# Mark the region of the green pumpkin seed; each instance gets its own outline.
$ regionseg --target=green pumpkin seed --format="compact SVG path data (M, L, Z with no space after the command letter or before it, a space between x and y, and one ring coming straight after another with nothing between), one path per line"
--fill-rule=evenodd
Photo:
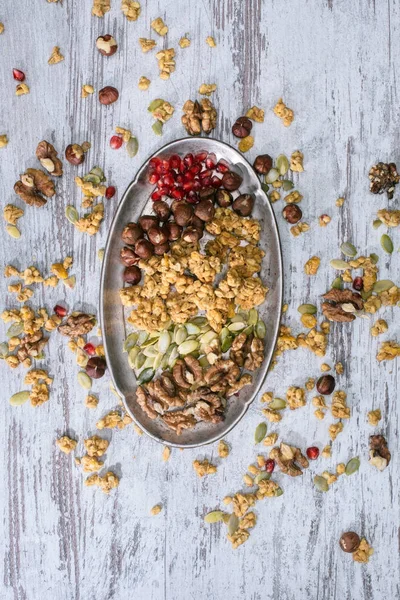
M23 391L13 394L9 400L10 405L15 406L20 406L27 402L30 396L30 392L28 391Z
M282 154L277 157L276 162L276 167L278 170L280 175L282 176L286 174L289 169L289 161L287 157Z
M98 175L91 173L88 174L83 177L83 180L86 182L94 183L92 184L98 185L101 183L101 179Z
M142 385L144 383L150 382L153 378L155 374L155 373L154 369L150 368L145 368L141 373L137 380L138 385Z
M387 234L383 234L381 238L380 243L382 248L386 253L391 254L393 251L393 243L391 239Z
M378 229L382 224L382 221L379 219L375 219L372 224L374 229Z
M269 185L265 183L261 183L261 188L266 195L269 190Z
M208 523L214 523L218 522L222 520L224 514L222 511L216 510L217 511L212 511L206 514L204 518L204 521Z
M143 349L143 354L148 358L155 358L159 352L156 344L151 346L149 346Z
M200 327L207 325L208 321L207 321L206 317L199 316L194 318L193 317L190 322Z
M330 267L331 265L334 269L341 270L346 270L349 268L349 264L345 261L340 259L332 259L330 262Z
M105 252L104 248L102 248L98 250L97 255L97 256L101 263L102 262L104 258L104 252Z
M196 335L200 334L200 327L194 324L189 322L185 326L186 329L188 334L191 335Z
M178 345L178 352L179 354L184 356L193 352L198 349L200 343L196 340L187 340L182 343Z
M262 339L265 337L266 333L266 327L265 323L261 320L259 320L256 325L255 328L255 334L257 338Z
M6 226L6 230L7 232L11 237L15 239L19 239L21 237L21 233L18 228L14 225L9 224L9 225Z
M154 370L156 370L159 368L160 368L162 360L164 356L164 353L158 353L156 357L155 358L153 366Z
M247 313L244 312L246 311L240 311L240 312L230 319L230 323L235 323L240 322L247 321Z
M317 312L317 308L315 305L309 304L302 304L297 309L300 314L314 314Z
M357 250L354 245L349 242L345 242L341 244L340 249L343 254L348 257L355 257L357 253Z
M153 368L154 363L155 359L155 357L146 357L143 365L143 369L152 368Z
M163 331L160 335L157 346L159 354L160 353L165 354L169 347L171 343L171 337L168 331Z
M139 335L137 332L132 332L134 333L129 334L125 340L123 346L123 351L125 352L129 352L129 351L132 347L136 345Z
M210 364L206 356L202 356L199 360L199 363L202 368L207 368L211 365Z
M239 525L239 521L238 517L234 514L231 514L227 526L227 530L229 535L233 535L237 530Z
M275 398L269 403L268 404L268 408L272 410L281 410L285 409L287 405L286 401L280 398Z
M105 181L106 177L105 179L104 170L97 166L95 166L95 167L91 169L90 174L92 174L98 177L99 177L101 182Z
M386 291L396 285L390 280L380 280L374 283L373 290L374 292L379 293Z
M176 347L174 347L172 351L168 360L168 365L171 369L173 367L177 360L179 356L178 348Z
M148 111L152 113L153 112L158 108L161 107L164 102L164 100L162 99L154 99L150 104L148 107Z
M253 332L253 328L254 326L252 325L250 325L244 329L242 333L245 333L246 335L246 336L251 334Z
M65 215L68 220L69 221L73 224L74 224L78 221L79 217L79 216L78 212L74 206L70 205L68 205L65 210Z
M220 339L222 343L223 343L226 338L231 336L231 335L228 328L227 327L223 327L220 333Z
M140 370L143 366L146 361L146 359L145 355L141 352L139 352L139 353L135 359L134 362L134 367L135 371Z
M228 513L223 513L222 520L224 523L224 524L228 525L229 521L231 515Z
M149 337L139 346L143 349L154 345L157 343L158 343L158 337Z
M139 144L137 139L135 136L131 136L129 140L126 145L126 149L128 156L132 158L133 157L137 154L139 148Z
M262 480L269 480L271 477L271 473L269 473L266 471L262 471L255 477L254 482L257 486Z
M243 330L246 326L246 325L247 324L242 321L238 322L235 322L228 325L228 330L231 332L239 332Z
M136 346L132 348L131 348L128 355L128 363L130 367L130 368L135 369L135 362L137 357L140 352L140 348Z
M267 425L265 422L261 422L256 428L254 436L255 444L257 444L261 442L265 437L267 432Z
M275 168L271 168L269 172L266 174L265 178L265 182L269 184L271 184L278 180L279 178L279 171Z
M324 477L316 475L313 480L314 481L314 485L318 491L322 492L326 492L329 490L329 486L327 481Z
M7 342L2 342L0 345L0 359L5 359L7 356L9 352L9 350Z
M369 291L367 292L361 289L360 294L364 302L369 299L372 295L372 291Z
M90 389L92 386L92 380L86 372L83 371L79 371L77 375L77 379L79 384L85 389Z
M201 345L201 346L205 346L209 345L212 341L218 338L218 334L215 331L211 330L199 337L199 341Z
M358 457L354 457L346 464L345 471L346 475L350 476L351 475L358 471L360 466L360 461Z
M16 322L11 325L8 329L6 333L7 337L10 337L8 338L19 336L24 330L24 324L21 320L20 322Z
M174 332L174 335L173 340L176 344L180 345L181 344L185 341L188 336L187 329L183 326L177 326Z
M284 493L282 489L282 487L281 489L280 487L275 490L275 497L280 497Z
M379 256L377 254L373 253L371 253L370 256L370 258L373 263L373 264L377 264L379 260Z
M294 188L294 184L292 181L288 180L283 180L282 182L282 186L284 191L289 191Z
M148 339L149 335L146 331L140 331L138 336L137 343L138 346L142 346L144 342Z
M221 349L222 353L224 353L228 351L232 345L234 337L230 335L228 336L227 336L221 344Z
M153 131L156 135L161 136L163 132L163 124L160 120L156 120L154 124L152 126Z
M338 278L335 278L331 285L331 288L334 289L339 289L339 290L343 289L343 281L341 277L336 277Z
M257 323L258 319L258 311L254 308L249 311L249 315L247 321L248 325L254 325Z

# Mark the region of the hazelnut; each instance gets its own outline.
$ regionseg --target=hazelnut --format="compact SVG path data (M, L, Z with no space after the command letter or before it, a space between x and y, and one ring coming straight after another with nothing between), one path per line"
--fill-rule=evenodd
M316 384L316 388L319 394L325 395L329 395L334 391L335 387L335 380L333 376L328 374L329 375L324 375L319 378Z
M169 231L165 228L158 226L160 225L155 225L150 228L147 232L148 237L151 243L155 245L163 244L167 242L169 237Z
M115 39L109 34L98 37L96 41L96 46L100 53L105 56L110 56L114 54L117 50L118 46Z
M193 226L188 226L185 230L182 236L182 239L186 242L191 243L195 243L199 241L202 237L203 235L203 231L198 228Z
M245 117L239 117L233 125L232 130L233 135L239 138L243 138L249 135L251 131L252 127L252 123L250 119L244 116Z
M193 214L193 209L191 205L184 202L180 202L175 205L173 204L172 208L176 223L181 226L185 226L189 224Z
M198 193L200 200L213 199L214 199L215 193L216 192L215 188L211 187L207 187L205 188L200 190Z
M153 210L161 221L167 221L171 213L169 205L164 201L157 201L153 203Z
M294 204L287 204L282 211L282 214L285 219L288 223L293 224L297 223L302 217L302 213L301 208Z
M132 265L134 266L127 266L124 271L123 276L123 281L130 284L135 285L139 283L141 279L141 271L138 266Z
M172 221L173 222L169 222L166 226L168 228L169 234L169 241L175 241L179 239L181 237L182 229L177 223Z
M207 199L201 201L195 206L194 213L198 218L205 222L211 221L214 216L215 210L213 203L211 199Z
M203 220L201 220L198 216L194 215L193 215L190 222L190 225L200 230L201 231L205 230L204 229L205 224Z
M158 225L159 221L158 217L150 215L142 215L138 220L138 222L142 229L146 232L151 228Z
M232 205L232 209L238 214L244 217L248 216L251 214L254 204L254 197L250 194L240 194L234 201Z
M360 544L360 538L357 533L351 531L343 533L339 541L339 545L344 552L351 553L356 551Z
M234 172L230 171L228 171L223 175L222 180L222 184L224 188L230 191L234 191L238 189L243 181L242 177L238 174Z
M124 265L129 267L138 263L139 262L139 258L132 249L125 246L121 249L120 253L120 257L121 261Z
M162 255L167 253L169 251L170 247L169 242L164 242L166 243L155 245L154 248L154 254L158 255Z
M91 357L88 361L85 368L86 372L91 378L96 379L103 377L106 369L106 363L104 359L100 357Z
M85 159L85 154L83 148L78 144L71 144L67 146L65 152L65 156L68 162L74 165L78 165L83 163Z
M135 252L140 258L147 259L151 257L154 253L154 249L153 244L149 241L145 239L140 239L136 242L135 247Z
M101 104L105 105L109 105L117 101L119 97L119 93L117 89L111 86L106 86L99 91L99 100Z
M124 243L130 245L134 245L138 239L143 238L143 231L140 225L136 223L128 223L125 227L122 233L121 237Z
M257 156L254 162L253 167L257 173L262 174L267 174L270 170L272 167L273 163L273 159L267 154L263 154L265 155L261 155Z
M225 208L229 207L231 205L233 198L229 191L224 189L218 189L216 193L216 201L219 206Z

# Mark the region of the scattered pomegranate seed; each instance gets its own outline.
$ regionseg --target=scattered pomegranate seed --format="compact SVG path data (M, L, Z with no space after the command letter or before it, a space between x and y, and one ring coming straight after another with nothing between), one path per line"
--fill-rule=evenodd
M111 199L114 196L116 192L116 188L113 186L108 186L106 189L105 196L107 199Z
M361 291L363 288L363 278L359 276L360 277L355 277L353 281L353 288L357 291Z
M96 350L95 346L91 343L86 343L83 349L88 355L93 356L96 354Z
M306 451L307 457L311 460L316 460L319 456L320 451L319 451L318 447L308 447Z
M265 463L265 468L267 472L267 473L271 473L274 471L275 465L275 460L271 459L267 459Z
M67 309L64 307L60 305L56 305L53 309L54 313L58 316L63 318L64 317L65 317L67 313Z
M20 70L14 68L13 71L13 76L15 80L22 82L25 80L25 73Z
M112 149L118 149L122 147L123 141L122 137L117 135L115 135L111 137L110 141L110 145Z

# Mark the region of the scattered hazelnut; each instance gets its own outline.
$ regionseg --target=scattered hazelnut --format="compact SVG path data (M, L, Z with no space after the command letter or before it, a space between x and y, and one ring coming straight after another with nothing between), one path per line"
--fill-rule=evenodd
M234 172L230 171L228 171L223 175L222 180L222 184L224 188L230 191L234 191L238 189L243 181L242 177L238 174Z
M213 199L215 195L216 190L212 187L207 187L205 188L200 190L198 193L200 200Z
M99 91L99 100L101 104L105 105L109 105L117 101L119 97L119 93L117 89L111 86L106 86Z
M159 220L158 217L150 215L142 215L138 220L138 222L143 231L148 232L149 229L159 224Z
M195 243L199 241L203 235L203 231L194 226L190 226L186 228L182 237L185 242L191 243Z
M115 39L109 34L98 37L96 41L96 46L100 53L105 56L110 56L114 54L117 50L118 46Z
M254 197L250 194L240 194L234 201L232 205L232 209L238 214L244 217L248 216L251 214L254 204Z
M253 167L257 173L262 174L267 174L270 170L272 168L273 160L268 154L263 154L265 155L261 155L257 156L254 162Z
M296 224L302 217L302 212L300 208L296 205L294 204L287 204L282 211L282 214L286 221L291 224Z
M153 210L161 221L167 221L171 213L169 205L164 201L158 201L153 203Z
M149 241L144 239L140 239L136 242L135 247L135 252L140 258L147 259L151 257L154 253L154 249L153 244Z
M141 271L138 266L133 265L131 266L127 266L124 271L123 276L123 281L130 284L135 285L139 283L141 279Z
M85 159L85 154L83 148L78 144L71 144L67 146L65 152L65 156L68 162L74 165L78 165L83 163Z
M343 533L339 541L339 545L344 552L351 553L356 551L360 544L360 538L357 533L351 531Z
M334 391L335 387L335 380L333 376L329 374L328 375L324 375L319 378L316 384L316 388L319 394L325 395L329 395Z
M163 244L167 242L169 237L169 231L165 228L161 227L158 225L153 225L147 232L148 238L152 244L157 245Z
M128 267L129 267L138 263L139 262L139 258L132 249L127 247L123 247L120 252L120 258L122 263Z
M140 225L136 223L128 223L125 227L122 233L121 237L124 243L130 245L134 245L137 241L139 239L143 237L143 231Z
M189 224L193 214L193 209L191 205L184 202L180 202L176 204L173 203L172 208L176 223L181 226L185 226Z
M172 221L167 224L168 229L169 233L169 241L175 241L179 239L181 237L182 229L177 223Z
M164 242L166 243L155 245L154 248L154 254L158 255L162 255L168 252L170 248L169 242Z
M243 138L249 135L251 131L252 127L252 123L250 119L244 116L245 117L239 117L236 121L232 127L232 132L234 136L239 138Z
M232 203L233 198L229 191L224 189L218 189L216 193L216 200L219 206L225 208L229 207Z
M198 218L205 222L208 222L212 220L214 216L215 210L213 203L211 199L207 199L201 201L195 206L194 213Z
M104 359L100 357L91 357L88 361L85 368L86 372L91 378L96 379L103 377L106 369L106 363Z

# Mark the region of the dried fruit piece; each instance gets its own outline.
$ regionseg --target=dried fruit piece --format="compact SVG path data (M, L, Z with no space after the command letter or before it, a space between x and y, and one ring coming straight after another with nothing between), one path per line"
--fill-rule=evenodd
M25 73L22 71L18 69L14 68L13 71L13 78L18 81L23 82L25 79Z
M311 447L307 448L306 452L307 456L310 460L316 460L319 456L319 451L318 447L314 446L315 447Z

